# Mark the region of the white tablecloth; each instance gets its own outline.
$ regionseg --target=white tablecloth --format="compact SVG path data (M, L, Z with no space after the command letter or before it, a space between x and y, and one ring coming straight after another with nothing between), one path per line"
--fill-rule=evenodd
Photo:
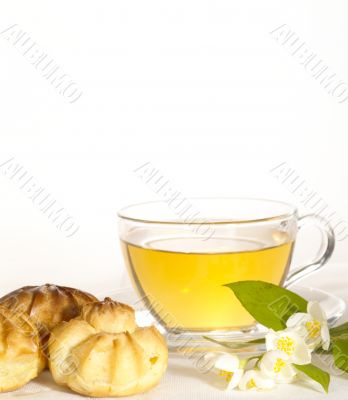
M288 399L305 400L321 398L325 399L346 400L348 396L348 375L332 376L329 395L325 395L299 384L279 385L270 392L247 392L235 391L227 393L217 388L210 375L200 373L194 367L194 361L175 355L171 356L168 370L160 385L148 393L131 397L135 400L187 400L200 399L204 400L227 399ZM64 400L82 398L82 397L57 386L52 380L47 370L37 379L18 391L0 395L0 400L19 398ZM348 274L347 265L339 264L331 265L302 281L301 285L307 285L333 293L342 298L348 303ZM348 320L348 310L342 318L341 322Z

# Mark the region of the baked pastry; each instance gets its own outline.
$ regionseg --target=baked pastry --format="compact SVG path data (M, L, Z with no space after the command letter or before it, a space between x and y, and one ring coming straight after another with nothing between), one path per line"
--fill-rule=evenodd
M163 337L154 326L141 328L136 326L134 310L128 306L107 298L101 302L94 302L83 306L80 316L67 322L63 322L54 329L49 340L49 366L55 381L59 384L68 386L72 390L81 394L93 397L122 396L144 392L157 385L166 370L168 358L168 350Z
M39 329L43 347L44 347L51 330L59 323L63 321L67 321L79 315L82 305L88 302L95 301L98 299L90 294L76 289L50 284L46 284L41 286L29 286L23 287L8 294L0 299L0 304L10 309L28 313L28 314Z
M0 305L0 392L9 391L14 390L22 386L39 375L45 365L45 359L40 344L40 337L37 327L32 322L26 313L19 313Z

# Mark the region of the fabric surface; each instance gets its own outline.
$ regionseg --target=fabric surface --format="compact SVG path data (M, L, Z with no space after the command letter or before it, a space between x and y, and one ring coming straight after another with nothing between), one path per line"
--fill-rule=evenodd
M189 400L200 399L204 400L227 399L286 399L307 400L320 398L340 400L347 399L348 385L348 375L333 376L331 380L330 391L328 395L322 394L301 384L279 385L270 392L242 392L237 390L227 393L218 388L214 377L210 374L204 374L195 369L195 361L176 354L171 354L168 370L160 385L148 393L129 397L136 400ZM46 399L64 400L75 399L84 397L71 393L67 389L57 386L53 381L49 372L45 371L40 377L17 391L0 395L0 400L20 398L37 399L37 400ZM300 282L302 286L310 286L330 292L344 299L348 305L347 276L347 266L343 264L329 264L322 270ZM339 322L348 321L348 310Z

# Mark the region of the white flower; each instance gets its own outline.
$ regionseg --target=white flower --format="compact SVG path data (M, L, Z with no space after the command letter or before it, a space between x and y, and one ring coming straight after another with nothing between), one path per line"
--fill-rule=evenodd
M287 324L287 328L297 328L306 338L307 343L313 348L316 348L320 343L325 351L330 347L330 337L329 330L325 313L320 306L318 302L308 302L307 309L307 313L295 313L288 319Z
M239 383L244 371L240 359L235 355L227 353L215 353L214 355L208 356L213 362L213 369L215 373L219 376L223 378L226 383L225 390L231 390L238 386Z
M281 351L285 353L289 362L301 365L311 363L311 354L312 350L301 335L294 330L290 330L276 331L270 330L266 337L266 347L267 351L273 350L277 350Z
M271 379L263 374L261 371L253 369L254 370L249 370L245 372L241 379L239 383L239 389L242 390L248 390L267 389L271 389L275 386L275 382Z
M259 364L260 369L264 374L278 383L288 383L292 382L296 374L296 372L294 368L289 362L287 354L282 351L278 350L272 350L265 353L262 358Z

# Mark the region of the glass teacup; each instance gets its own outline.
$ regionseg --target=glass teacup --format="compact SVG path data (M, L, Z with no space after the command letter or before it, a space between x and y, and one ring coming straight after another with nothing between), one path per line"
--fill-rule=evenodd
M130 276L136 290L157 322L168 331L182 333L227 333L232 331L251 328L255 322L249 313L244 309L231 290L223 285L233 282L247 280L259 280L273 283L282 286L287 286L322 267L331 255L334 247L334 234L328 223L317 215L307 215L299 218L296 207L280 201L244 198L191 199L199 211L200 217L190 218L177 214L163 201L150 202L129 206L119 212L119 231L124 255ZM289 271L298 230L307 225L316 225L322 233L322 238L317 259L305 266Z

